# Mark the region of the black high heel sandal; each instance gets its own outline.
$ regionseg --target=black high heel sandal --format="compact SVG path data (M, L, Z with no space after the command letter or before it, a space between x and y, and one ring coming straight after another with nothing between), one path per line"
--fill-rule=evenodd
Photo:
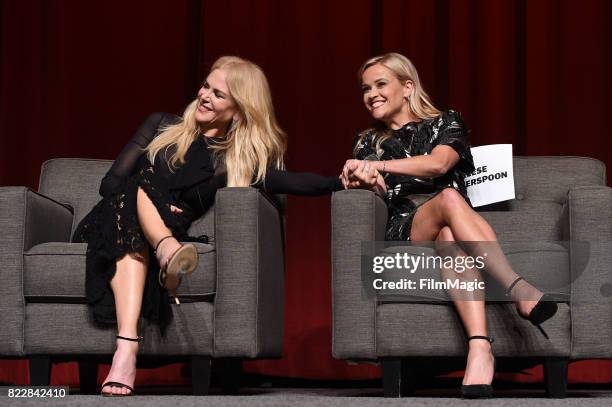
M108 381L103 383L100 390L100 394L104 397L122 397L131 396L135 393L133 388L126 384L118 382L112 381ZM116 387L123 388L130 390L130 394L120 394L106 393L102 391L106 386ZM141 337L133 338L129 338L117 335L116 338L128 341L138 342L143 338Z
M180 306L180 302L177 296L176 291L181 282L182 276L191 274L197 268L198 260L198 255L196 247L192 244L181 244L181 247L175 251L164 267L160 266L160 270L158 276L158 281L161 286L167 289L174 299L176 304ZM158 248L163 241L174 236L168 235L159 240L153 253L157 255Z
M536 326L546 339L550 339L548 335L541 326L541 324L556 314L558 307L552 296L548 294L544 294L528 315L524 316L519 313L520 317L529 321L535 326ZM506 291L506 296L510 298L512 290L519 281L524 280L524 277L518 277L509 287Z
M471 385L461 385L461 392L462 398L467 399L476 399L491 398L493 393L493 389L491 384L475 384ZM467 339L469 343L469 341L473 339L480 339L487 340L491 345L494 341L493 338L486 336L472 336ZM495 368L495 357L494 359L494 370Z

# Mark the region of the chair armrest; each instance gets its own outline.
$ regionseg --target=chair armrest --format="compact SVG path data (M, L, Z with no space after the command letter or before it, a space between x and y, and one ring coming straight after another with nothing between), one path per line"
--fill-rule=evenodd
M585 186L570 189L568 198L569 222L569 234L571 242L571 306L572 328L572 358L612 358L612 340L610 336L612 329L612 188L601 186Z
M23 288L23 253L39 243L54 241L69 241L70 237L72 221L72 214L69 209L53 200L24 187L0 187L0 260L2 265L0 278L2 282L0 286L0 312L3 316L3 323L0 332L0 355L23 355L23 329L25 306Z
M347 190L334 193L332 197L332 297L333 319L333 339L332 354L337 359L376 359L376 302L374 298L367 298L361 279L361 259L362 241L383 241L387 219L387 207L383 200L372 192L364 190Z
M284 253L283 218L276 206L257 189L248 187L221 188L217 193L215 204L215 235L217 262L217 282L214 309L214 336L213 357L275 358L282 356L284 313Z

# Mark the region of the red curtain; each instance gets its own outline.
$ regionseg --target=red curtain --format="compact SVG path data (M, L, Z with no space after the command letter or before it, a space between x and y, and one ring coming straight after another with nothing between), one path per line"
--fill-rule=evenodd
M612 101L610 46L612 6L607 0L478 1L474 0L358 0L348 3L323 1L289 2L278 0L174 1L36 1L4 0L0 10L0 185L25 185L37 188L41 162L54 157L114 158L141 120L154 111L180 112L193 97L210 64L220 55L236 54L256 61L267 73L280 123L289 135L288 168L336 175L349 155L353 136L368 125L368 117L362 105L356 73L363 60L380 52L397 51L409 56L418 68L423 84L439 108L461 110L471 130L472 144L513 143L516 155L579 155L599 158L612 168L610 144ZM283 360L247 362L247 371L265 374L320 379L352 379L380 377L379 368L368 365L351 365L331 358L330 198L291 198L289 203L287 235L285 344ZM571 382L612 382L612 362L586 361L570 366ZM180 365L139 372L138 383L184 383ZM0 361L0 382L27 383L27 365L22 361ZM73 362L54 367L53 383L78 383ZM540 367L527 375L510 375L511 379L529 381L542 379Z

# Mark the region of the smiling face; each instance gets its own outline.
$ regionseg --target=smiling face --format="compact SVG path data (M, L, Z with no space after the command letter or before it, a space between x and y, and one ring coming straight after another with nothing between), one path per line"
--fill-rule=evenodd
M413 83L409 80L403 85L393 71L382 64L378 63L369 67L363 72L362 79L362 84L363 100L366 107L374 119L382 121L392 128L397 128L414 119L407 102L407 99L414 89Z
M238 111L236 104L230 94L226 81L226 74L223 69L215 69L208 75L198 93L198 102L195 114L195 119L202 129L206 129L215 128L220 130L225 129L235 115Z

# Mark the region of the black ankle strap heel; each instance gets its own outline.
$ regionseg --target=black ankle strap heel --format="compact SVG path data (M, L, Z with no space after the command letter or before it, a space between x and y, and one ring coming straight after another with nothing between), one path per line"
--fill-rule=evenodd
M528 315L524 316L519 313L520 317L527 320L541 332L546 339L550 339L545 330L541 326L541 324L556 314L558 307L552 296L548 294L544 294ZM508 288L506 291L506 296L510 298L512 290L519 281L524 280L524 277L518 277Z
M516 286L517 283L524 279L523 277L519 277L513 281L510 286L506 289L505 296L507 297L511 297L511 293L512 289Z
M473 385L461 385L461 392L462 398L467 399L478 399L491 398L493 393L492 385L488 384L477 384ZM493 337L476 335L468 337L467 341L475 339L479 339L488 341L491 345L494 341ZM494 370L495 368L495 358L494 360Z
M131 338L125 337L118 335L116 335L116 338L128 341L136 342L140 342L143 338L142 336L138 336L137 338Z
M101 395L104 397L120 397L131 396L135 394L134 388L124 383L113 381L107 381L101 385ZM115 394L102 391L107 386L122 388L124 388L130 391L130 393L124 394ZM140 342L144 337L138 336L135 338L130 338L118 335L116 335L116 339L119 339L134 342Z
M156 245L155 250L154 248L154 253L156 256L159 247L162 242L167 239L173 237L171 234L160 239Z
M494 338L486 336L481 336L478 335L474 336L468 337L468 343L470 340L477 339L481 339L486 340L490 343L492 344L494 342Z

